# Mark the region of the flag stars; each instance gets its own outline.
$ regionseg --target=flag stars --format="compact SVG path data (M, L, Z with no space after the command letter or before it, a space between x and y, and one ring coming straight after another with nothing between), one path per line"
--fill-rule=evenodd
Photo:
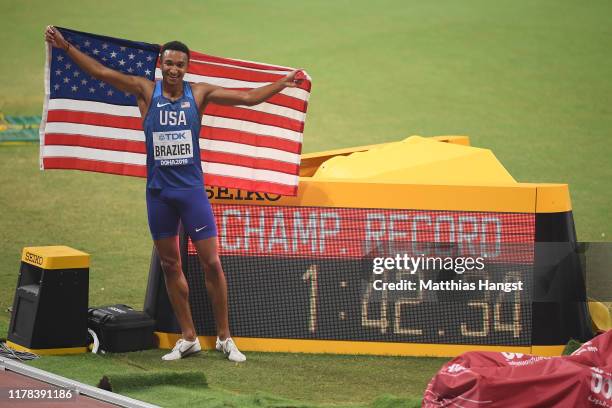
M88 83L87 79L82 79L81 82L82 85L86 85Z
M140 49L139 48L138 53L143 53L143 51L144 50Z
M145 75L148 76L152 73L151 72L148 68L146 71L145 69Z
M100 51L98 49L94 49L93 52L94 55L98 55Z
M127 72L131 73L130 74L134 72L132 71L134 71L131 67L127 69Z
M54 90L56 91L59 90L60 86L59 84L55 84L54 86Z
M71 63L67 63L66 65L65 63L65 69L69 70L71 67L72 66Z
M62 62L64 58L62 55L58 55L57 60L58 62Z
M107 49L108 48L108 44L104 43L103 42L102 47L103 49Z
M125 62L122 58L119 62L120 66L124 66L125 64Z
M132 95L130 93L126 92L124 92L125 97L129 97Z
M141 68L143 64L141 61L138 61L136 64L137 68Z
M91 43L89 42L91 41L87 40L84 42L84 46L87 47L89 47Z
M113 91L109 89L107 93L108 96L112 96L114 92Z
M147 61L151 62L153 59L154 58L150 55L146 57Z
M107 61L107 58L106 57L102 57L102 61Z
M100 82L99 85L100 88L104 88L105 87L105 83L104 82Z
M120 51L122 51L122 52L126 50L126 47L120 47Z
M78 71L74 71L73 75L74 77L78 77L80 74L80 72Z
M73 92L77 92L78 88L76 85L73 85L71 88Z
M135 54L131 53L128 55L128 57L131 61L132 60L135 58Z
M55 72L57 76L61 75L62 74L62 70L58 69L55 71Z
M116 58L117 54L117 53L113 51L113 53L112 51L110 55L111 57L112 58Z
M95 92L95 88L94 87L90 87L89 90L90 93L94 93Z
M65 82L63 83L67 83L71 80L67 77L65 77L63 81Z

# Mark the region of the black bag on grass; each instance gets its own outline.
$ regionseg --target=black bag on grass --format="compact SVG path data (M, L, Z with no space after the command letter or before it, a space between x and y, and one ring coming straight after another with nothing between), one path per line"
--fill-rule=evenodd
M100 343L99 349L110 352L125 352L143 350L149 349L154 347L154 337L153 333L155 322L146 313L134 310L129 306L121 304L118 304L88 309L88 327L96 333Z

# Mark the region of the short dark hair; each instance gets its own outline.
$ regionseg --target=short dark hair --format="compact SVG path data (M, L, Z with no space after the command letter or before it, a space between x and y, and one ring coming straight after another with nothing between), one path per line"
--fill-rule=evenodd
M160 54L160 60L161 62L161 58L166 50L173 50L183 52L188 55L187 56L189 61L190 55L190 51L188 47L183 43L179 41L171 41L166 43L161 47Z

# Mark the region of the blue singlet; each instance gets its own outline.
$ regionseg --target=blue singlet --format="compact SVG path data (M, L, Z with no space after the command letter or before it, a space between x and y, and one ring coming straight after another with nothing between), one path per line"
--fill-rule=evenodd
M147 187L159 189L167 187L176 188L183 188L203 186L203 180L200 160L199 135L201 124L201 118L189 84L184 81L183 94L181 98L173 102L163 96L161 82L156 82L149 109L145 118L143 126L146 138L147 156Z
M147 206L149 225L154 240L176 236L178 232L179 219L193 241L209 238L217 235L213 213L204 186L200 158L199 137L201 122L201 117L190 86L187 82L183 82L183 96L174 102L163 96L161 82L157 81L155 86L150 105L143 124L146 139L147 157Z

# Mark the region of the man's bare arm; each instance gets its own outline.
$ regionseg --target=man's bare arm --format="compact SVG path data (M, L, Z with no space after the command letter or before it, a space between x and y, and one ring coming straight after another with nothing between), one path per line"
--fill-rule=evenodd
M85 54L65 40L61 33L54 26L48 26L45 31L45 40L53 46L64 50L71 59L82 69L94 78L108 83L122 91L130 93L140 99L148 101L152 92L154 86L153 82L143 77L128 75L122 73L104 66L93 58Z
M198 84L195 86L201 88L204 94L204 105L209 102L215 103L221 105L242 105L251 106L256 105L268 99L282 90L287 87L297 87L302 81L294 79L298 71L293 71L281 80L275 82L262 87L257 88L247 91L242 91L232 90L208 84Z

